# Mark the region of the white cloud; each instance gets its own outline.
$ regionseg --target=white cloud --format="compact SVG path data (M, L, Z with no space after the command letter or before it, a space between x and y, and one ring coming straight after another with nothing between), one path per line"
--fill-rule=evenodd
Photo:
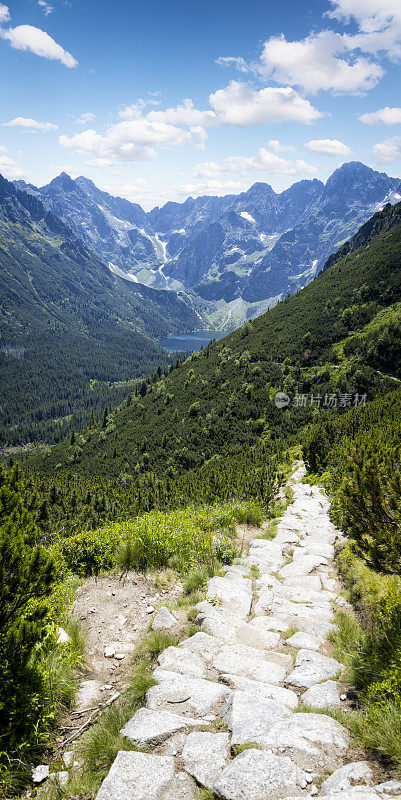
M220 57L215 60L215 63L221 66L226 67L232 67L236 68L239 72L247 72L252 71L250 67L242 57Z
M191 99L185 99L182 104L175 107L168 108L163 111L155 110L148 113L146 118L151 121L162 121L185 126L201 125L204 126L211 125L216 123L216 114L211 110L199 110L195 108Z
M330 0L333 10L326 15L340 20L344 19L349 22L351 18L356 19L361 31L365 33L372 33L381 31L389 26L401 18L401 10L399 0Z
M8 179L15 179L23 177L24 174L23 171L15 161L10 156L6 155L8 152L4 146L0 146L0 174L4 176Z
M342 35L328 30L316 34L312 34L303 40L290 42L285 39L284 35L272 37L265 43L261 57L261 74L267 78L273 78L276 82L299 86L313 94L321 90L327 91L356 93L366 91L374 87L385 73L381 66L362 56L350 56L349 48Z
M337 158L349 155L351 151L350 147L337 139L321 139L319 140L312 140L306 143L305 146L310 152L323 154L328 156Z
M58 129L58 125L48 122L39 122L31 118L17 117L7 123L3 123L3 126L8 127L20 127L34 131L41 131L45 132Z
M278 140L269 140L268 144L268 148L272 151L277 153L280 152L289 151L293 151L295 148L291 146L282 145Z
M7 22L10 18L9 10L7 6L3 4L0 4L0 24Z
M388 106L374 112L366 113L360 116L359 115L359 120L366 124L382 124L386 125L401 124L401 107L388 107Z
M401 161L401 137L392 137L394 138L389 138L380 143L378 143L373 147L373 151L377 159L382 163L387 163L385 164L393 163L397 161Z
M90 112L86 112L88 113L83 113L78 117L74 121L78 124L82 124L84 125L94 120L95 119L95 115Z
M0 37L8 41L14 49L25 50L46 58L59 61L69 68L76 67L78 63L76 59L50 36L45 32L38 28L28 25L23 25L13 28L0 28ZM0 9L5 7L1 5Z
M199 163L193 170L195 176L207 179L215 179L219 176L227 176L233 173L237 173L241 174L255 172L261 172L272 174L296 176L303 175L315 175L317 171L316 167L302 160L287 160L269 151L265 148L260 148L256 156L248 157L227 157L221 163L213 162L207 162Z
M220 124L245 126L287 121L306 123L311 123L323 116L320 112L291 88L278 88L270 87L259 90L254 89L251 84L237 81L232 81L228 86L210 95L210 103L216 114Z
M152 122L142 117L141 118L122 122L112 125L104 135L98 134L95 130L90 129L70 137L63 135L59 137L60 144L64 147L72 148L79 152L93 155L95 159L102 160L98 165L105 166L107 162L145 160L155 157L156 152L155 147L169 147L190 144L203 147L205 136L205 131L197 126L192 127L187 131L173 125L162 122Z
M45 1L47 0L38 0L38 4L42 9L46 17L52 13L54 9L54 7L49 3Z

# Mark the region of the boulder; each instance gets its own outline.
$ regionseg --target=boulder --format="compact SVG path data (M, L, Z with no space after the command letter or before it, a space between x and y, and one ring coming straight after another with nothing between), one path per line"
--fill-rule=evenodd
M166 606L161 606L158 610L153 619L151 626L153 630L169 630L177 625L177 620L175 617Z
M334 659L325 656L317 652L304 649L300 649L297 655L295 663L295 668L286 679L286 684L290 686L311 688L310 687L323 681L334 677L343 671L343 665Z
M199 724L199 720L190 717L186 717L167 711L157 711L146 708L140 708L121 730L120 733L130 739L135 744L146 746L154 746L159 744L177 732L186 728Z
M191 732L187 737L182 753L182 759L185 769L195 778L198 783L206 788L211 789L219 777L226 765L229 759L229 734L225 732L221 733L199 732Z
M325 796L341 792L348 792L356 785L368 785L372 783L373 775L369 764L365 761L354 762L341 767L333 772L321 785L321 795Z
M255 749L249 749L237 756L224 770L214 786L214 791L216 795L224 800L279 800L290 797L306 787L309 776L286 757L274 755L270 752L265 752Z
M164 791L168 788L174 777L174 759L169 756L161 756L131 751L119 751L108 774L104 780L96 796L96 800L123 800L123 798L135 798L135 800L162 800Z
M342 706L337 681L329 680L324 682L316 684L307 690L302 696L302 704L317 708L323 708L338 707Z
M290 716L292 712L285 706L272 699L265 698L254 691L233 691L222 714L232 732L231 745L240 745L255 743L264 746L266 735L274 723Z
M159 665L164 669L196 677L205 677L206 673L206 669L204 663L198 655L187 649L170 646L161 653L158 658Z
M330 717L322 714L306 713L296 713L272 726L266 736L264 746L276 752L283 752L290 757L292 761L302 768L316 770L320 773L337 769L348 749L349 737L344 727Z
M240 676L228 674L221 674L219 680L232 688L242 691L248 691L268 699L274 700L278 703L285 706L293 711L298 705L298 696L291 690L275 685L261 682Z
M218 683L200 678L194 678L166 670L159 667L154 670L153 675L160 685L149 688L146 697L146 705L151 709L156 710L163 709L180 713L202 717L209 714L219 713L222 706L231 694L231 689Z
M270 662L263 658L260 651L244 645L234 645L232 646L225 646L221 652L213 659L213 666L220 674L229 673L239 675L259 681L276 684L283 682L287 671L284 666Z

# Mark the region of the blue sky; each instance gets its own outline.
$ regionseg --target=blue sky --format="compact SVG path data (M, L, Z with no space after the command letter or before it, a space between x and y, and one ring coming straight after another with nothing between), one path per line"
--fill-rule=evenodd
M61 171L89 176L100 187L150 208L169 199L182 200L189 195L241 192L257 181L267 181L279 192L299 179L317 177L325 180L338 165L354 158L393 175L401 176L401 0L253 0L177 0L173 2L118 0L111 6L103 0L19 0L0 7L0 173L11 179L18 177L42 186Z

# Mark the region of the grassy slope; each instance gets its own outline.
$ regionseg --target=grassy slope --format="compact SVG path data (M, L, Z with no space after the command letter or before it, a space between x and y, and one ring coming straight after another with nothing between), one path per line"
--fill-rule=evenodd
M148 387L146 396L136 398L132 404L117 411L108 432L92 430L75 466L78 471L88 475L105 473L118 475L120 471L153 469L160 474L179 472L202 463L217 452L232 453L254 442L261 433L283 435L294 433L311 417L307 411L290 408L285 412L277 410L271 398L279 388L308 391L317 385L312 369L333 361L336 356L333 345L347 337L350 331L363 329L380 310L401 299L401 203L394 210L389 207L375 216L374 236L367 232L362 247L350 253L346 252L308 286L267 313L199 354L194 355L166 377ZM357 369L346 363L343 370L320 369L319 390L329 386L340 391L365 391L370 385L373 373L369 366ZM68 465L71 454L66 445L61 445L37 463L37 468L49 471ZM388 231L388 215L396 215L397 224ZM281 364L286 361L296 368L291 371Z

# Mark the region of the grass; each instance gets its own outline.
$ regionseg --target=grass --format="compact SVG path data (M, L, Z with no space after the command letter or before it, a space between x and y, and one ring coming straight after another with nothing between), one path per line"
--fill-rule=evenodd
M135 662L141 659L147 659L151 661L155 660L160 654L164 650L171 646L178 646L179 638L165 631L158 631L156 630L151 632L136 646L133 657Z
M292 636L296 634L299 630L296 626L289 626L289 627L285 633L284 634L284 638L287 639L291 638Z
M243 745L238 745L234 746L233 750L236 756L245 751L250 749L254 749L263 750L262 746L258 743L252 742L250 742Z
M208 571L203 567L199 567L199 568L192 570L183 582L185 595L191 595L195 591L204 589L206 583L209 577Z

